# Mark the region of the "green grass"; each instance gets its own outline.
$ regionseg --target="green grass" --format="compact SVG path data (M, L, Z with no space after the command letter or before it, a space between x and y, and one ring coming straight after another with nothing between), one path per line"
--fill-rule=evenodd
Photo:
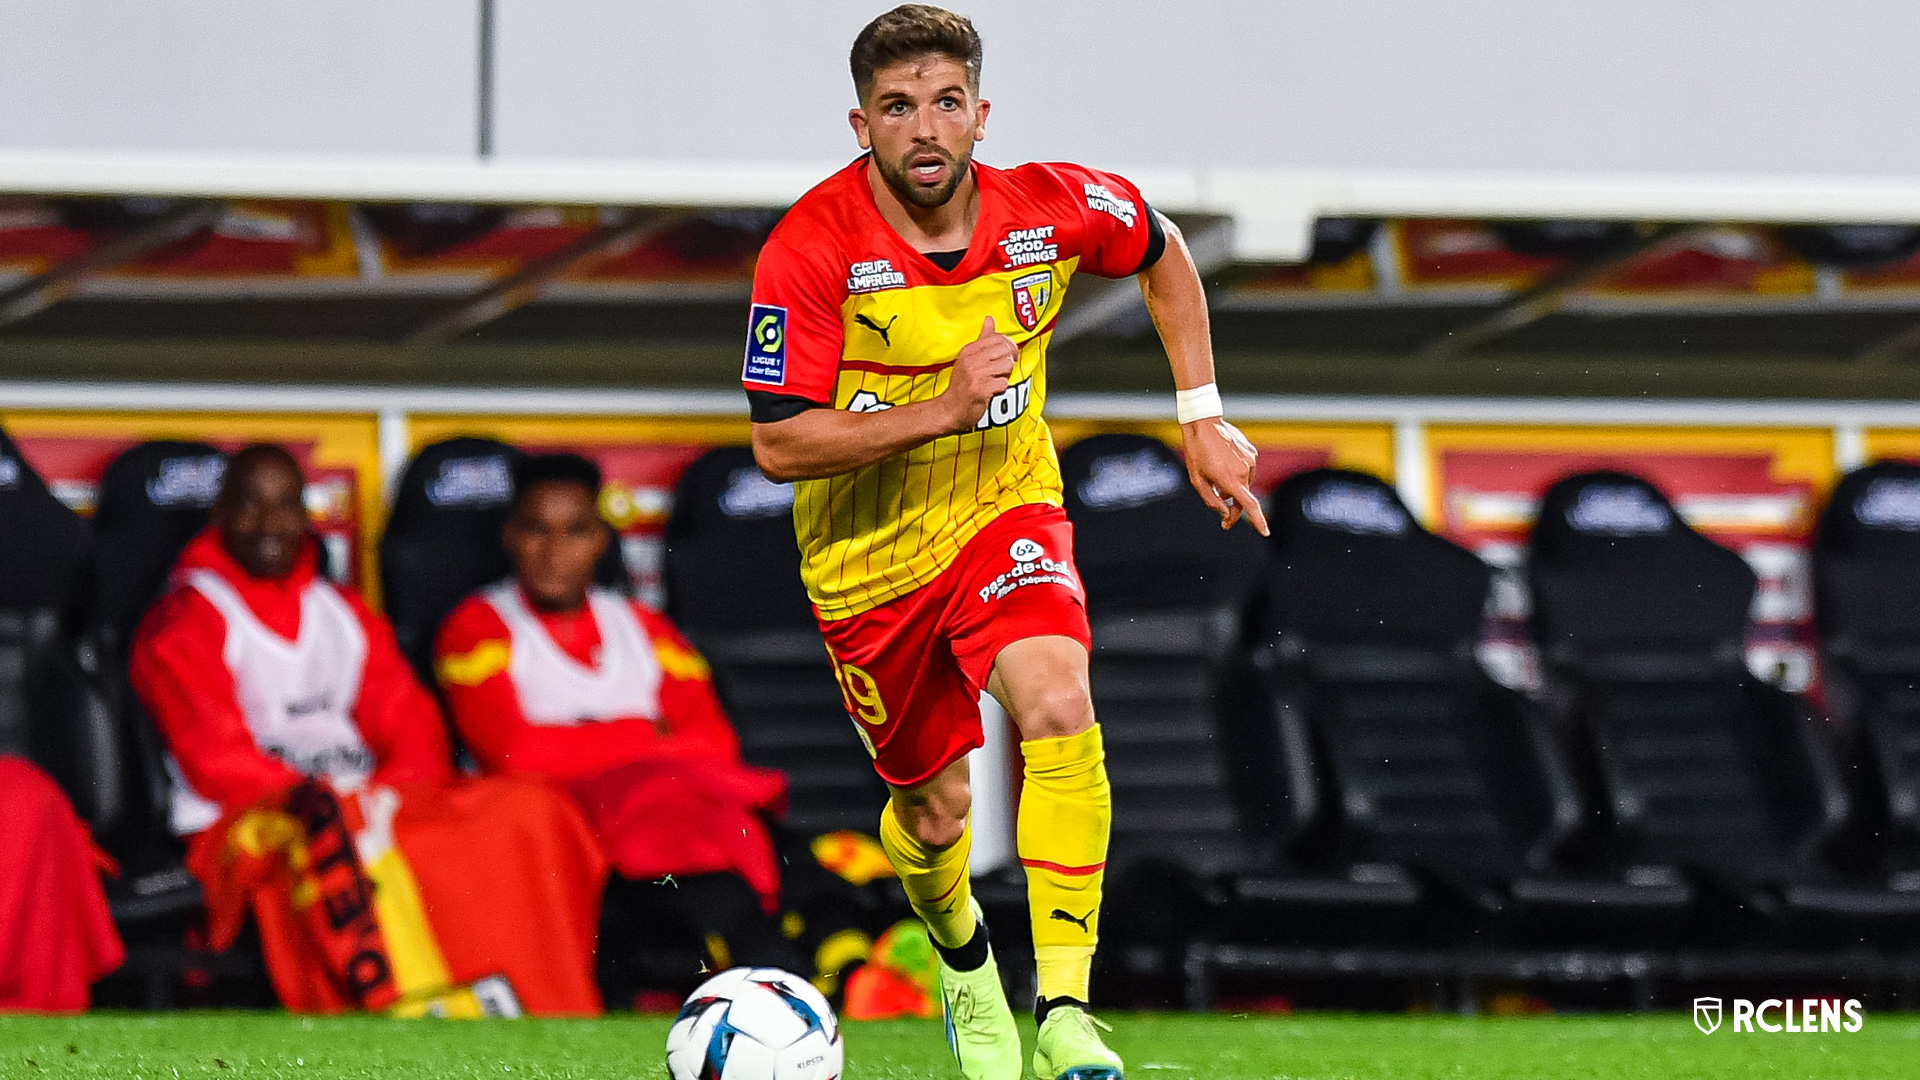
M1735 1035L1727 1025L1712 1037L1700 1034L1685 1014L1488 1019L1328 1015L1257 1017L1113 1014L1112 1044L1126 1056L1133 1080L1268 1080L1425 1080L1435 1078L1566 1080L1609 1078L1764 1080L1768 1078L1883 1078L1920 1075L1920 1015L1869 1015L1862 1033ZM395 1021L364 1017L312 1019L275 1014L98 1014L78 1018L0 1017L0 1077L259 1078L375 1078L387 1080L488 1077L494 1080L617 1080L660 1077L664 1018L622 1018L593 1021ZM936 1023L898 1022L847 1025L849 1080L955 1077Z

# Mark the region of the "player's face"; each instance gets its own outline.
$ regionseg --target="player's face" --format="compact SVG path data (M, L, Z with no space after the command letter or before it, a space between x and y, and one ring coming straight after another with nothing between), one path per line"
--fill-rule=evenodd
M528 600L544 611L573 611L584 603L597 564L608 541L607 529L588 490L578 483L547 482L536 485L523 497L505 529L503 537L515 569L516 578Z
M932 55L891 64L876 71L872 87L862 108L851 111L850 120L863 148L871 149L876 168L891 190L906 204L930 209L946 205L968 172L973 144L982 138L990 104L969 91L966 67L953 59Z

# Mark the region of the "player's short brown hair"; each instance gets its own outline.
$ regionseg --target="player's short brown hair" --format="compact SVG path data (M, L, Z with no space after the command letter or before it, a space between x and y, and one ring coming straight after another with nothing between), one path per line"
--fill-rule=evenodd
M968 18L942 8L923 4L903 4L873 20L857 35L850 54L851 72L858 96L864 101L871 90L876 71L890 64L931 54L948 58L966 67L969 90L977 96L983 55L981 39Z

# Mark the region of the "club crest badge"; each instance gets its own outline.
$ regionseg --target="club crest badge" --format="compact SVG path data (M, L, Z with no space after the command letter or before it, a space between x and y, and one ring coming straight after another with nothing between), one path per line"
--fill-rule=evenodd
M1697 997L1693 1003L1695 1026L1705 1034L1713 1034L1722 1023L1722 999L1715 997Z
M1015 313L1022 327L1028 331L1033 331L1039 326L1047 308L1053 288L1053 275L1051 269L1044 269L1015 278L1011 284Z

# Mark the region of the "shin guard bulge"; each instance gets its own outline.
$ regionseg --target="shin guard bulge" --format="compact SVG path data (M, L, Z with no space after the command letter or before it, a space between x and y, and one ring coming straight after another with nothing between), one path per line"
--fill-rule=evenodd
M1017 819L1017 850L1026 872L1040 997L1068 997L1087 1002L1091 962L1098 939L1098 922L1112 814L1111 794L1105 766L1101 729L1097 725L1071 736L1022 741L1025 777Z
M935 943L950 949L964 945L975 935L976 919L970 908L970 865L971 827L970 820L957 842L945 848L935 849L915 838L901 822L895 803L890 799L881 817L880 839L883 849L898 874L913 909L924 920Z

